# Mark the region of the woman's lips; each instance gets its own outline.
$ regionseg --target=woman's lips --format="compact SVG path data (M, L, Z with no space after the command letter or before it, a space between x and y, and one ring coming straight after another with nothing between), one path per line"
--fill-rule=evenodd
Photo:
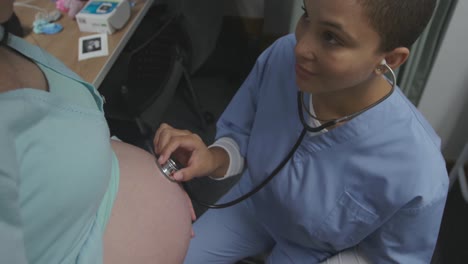
M317 74L312 72L311 72L307 70L303 67L298 64L295 65L296 74L302 79L307 79L312 77Z

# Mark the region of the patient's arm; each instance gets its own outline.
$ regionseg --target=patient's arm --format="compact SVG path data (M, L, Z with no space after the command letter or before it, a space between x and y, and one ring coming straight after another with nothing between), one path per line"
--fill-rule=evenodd
M112 142L112 146L119 160L120 173L120 184L119 189L109 222L105 231L104 240L104 263L137 263L141 264L148 263L182 263L186 252L191 235L191 217L189 203L184 192L178 184L169 181L163 177L154 162L153 157L143 150L121 142Z

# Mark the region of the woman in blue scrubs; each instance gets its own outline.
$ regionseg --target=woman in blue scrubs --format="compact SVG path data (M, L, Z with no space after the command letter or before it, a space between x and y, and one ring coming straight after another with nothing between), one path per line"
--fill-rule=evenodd
M272 181L250 198L234 206L219 210L208 210L194 225L196 236L191 242L185 263L232 263L245 257L268 252L267 263L319 263L344 250L354 247L372 263L430 263L437 238L448 189L448 182L444 159L440 151L440 140L429 124L398 88L393 89L392 84L383 74L388 71L382 60L394 70L406 61L410 53L409 49L429 21L436 4L436 0L304 0L304 13L298 22L295 34L288 35L279 39L260 56L250 74L218 121L216 142L208 148L197 135L162 125L157 132L154 141L162 165L171 155L187 166L173 175L178 181L187 181L195 177L209 176L220 179L242 172L242 179L218 202L227 202L245 194L263 181L288 154L304 127L298 115L297 91L304 92L303 102L308 110L306 125L313 127L347 116L354 117L315 133L308 132L291 158Z

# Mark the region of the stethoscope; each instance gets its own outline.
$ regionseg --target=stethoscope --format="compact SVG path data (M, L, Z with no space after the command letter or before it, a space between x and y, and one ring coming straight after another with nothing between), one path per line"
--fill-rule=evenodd
M304 104L303 98L303 94L300 90L297 94L298 113L299 113L300 120L304 128L296 142L289 152L285 157L276 167L266 179L265 179L258 185L250 191L234 200L228 202L217 204L212 204L199 200L192 192L186 181L181 183L192 200L201 205L213 209L219 209L232 206L252 196L260 190L273 179L292 157L295 152L300 145L307 132L311 132L315 133L320 132L327 128L331 127L354 118L382 102L392 94L396 86L396 76L391 67L390 68L384 59L381 64L383 66L391 73L392 81L392 87L389 93L374 103L359 111L349 115L339 118L327 121L323 124L317 127L312 127L308 125L304 118L303 110L307 111L311 117L317 120L317 118L308 111ZM171 157L165 164L161 165L156 161L156 163L164 176L169 180L173 182L177 182L171 175L183 166Z

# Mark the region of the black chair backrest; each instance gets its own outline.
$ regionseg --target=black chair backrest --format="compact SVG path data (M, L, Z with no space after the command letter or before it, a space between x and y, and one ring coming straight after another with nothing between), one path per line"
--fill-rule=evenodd
M168 85L178 85L170 82L173 74L177 69L177 63L189 63L191 54L186 35L180 25L181 16L177 14L168 14L165 7L161 5L157 5L150 8L107 76L100 88L101 93L105 96L108 102L105 107L107 112L111 114L114 112L122 112L122 108L132 116L138 116L153 103L164 91Z

